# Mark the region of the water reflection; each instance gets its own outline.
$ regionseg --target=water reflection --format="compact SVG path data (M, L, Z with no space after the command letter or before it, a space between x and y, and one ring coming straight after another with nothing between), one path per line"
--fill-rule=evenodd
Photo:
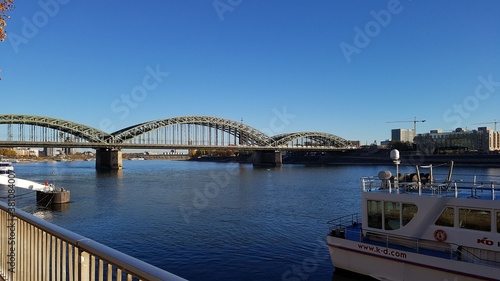
M65 212L69 210L70 206L71 203L63 203L61 204L52 204L48 206L49 210L60 212Z
M500 168L490 168L486 169L486 174L488 178L488 180L498 183L500 180Z
M123 169L117 170L99 169L98 168L95 172L96 178L110 178L108 177L115 178L119 178L119 179L123 178Z

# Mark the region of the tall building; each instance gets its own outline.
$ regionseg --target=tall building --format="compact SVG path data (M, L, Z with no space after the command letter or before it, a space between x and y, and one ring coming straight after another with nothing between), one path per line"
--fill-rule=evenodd
M404 129L392 129L391 134L391 140L394 141L408 142L413 143L415 135L415 134L414 130Z
M489 151L500 151L500 132L496 131L492 131L487 127L481 127L483 128L487 128L488 130L488 136L489 140L488 141ZM480 127L479 129L481 129Z

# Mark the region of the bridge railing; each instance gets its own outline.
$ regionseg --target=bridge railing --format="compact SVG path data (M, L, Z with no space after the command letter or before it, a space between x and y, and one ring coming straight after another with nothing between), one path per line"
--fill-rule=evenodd
M166 280L179 281L184 279L161 269L132 257L87 238L47 222L21 210L9 208L6 203L0 201L0 279L9 280L71 280Z

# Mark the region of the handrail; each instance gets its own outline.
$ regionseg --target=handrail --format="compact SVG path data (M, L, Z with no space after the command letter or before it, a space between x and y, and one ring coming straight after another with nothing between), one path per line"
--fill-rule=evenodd
M367 231L365 237L370 237L371 239L375 238L386 243L386 247L390 247L391 244L402 245L415 250L417 253L420 252L420 249L436 249L440 248L451 252L451 243L437 243L434 241L401 235L389 234L376 231ZM394 243L395 240L399 243Z
M410 194L414 192L420 196L424 195L428 196L431 195L459 197L459 190L470 190L470 198L479 198L476 196L478 191L483 192L488 192L491 197L490 200L496 200L496 194L500 191L500 187L494 185L499 183L496 181L482 181L478 184L475 179L471 182L453 180L455 181L445 181L440 184L426 184L422 185L417 182L399 182L399 188L396 189L398 193L404 192ZM384 180L378 179L374 177L361 177L361 187L363 192L383 191L391 193L391 190L383 184ZM489 185L489 188L485 188L485 185ZM418 187L418 193L416 192ZM429 192L423 192L425 191L431 191Z
M462 261L485 265L496 267L500 267L500 262L498 261L488 260L480 257L476 255L467 249L462 247L458 247L458 245L456 244L451 244L454 245L457 249L456 251L458 256L459 253ZM464 258L464 252L465 253L465 257L467 258Z
M435 241L431 241L424 239L399 235L383 233L376 231L370 231L363 235L359 236L360 243L364 237L368 239L382 243L385 243L385 247L392 248L391 245L397 245L404 246L418 253L420 253L422 249L432 250L436 250L440 249L444 252L449 252L449 256L448 259L455 259L470 263L480 264L500 268L500 261L487 260L476 255L465 247L459 247L459 245L454 243L438 243ZM345 235L350 232L348 226L344 226ZM355 230L351 232L356 234L360 230ZM352 235L349 237L357 237L356 235ZM336 221L334 220L330 221L331 222ZM347 215L346 217L351 215Z
M22 277L31 276L44 276L47 281L49 276L59 276L57 280L79 280L104 280L104 274L110 279L123 275L130 280L162 280L181 281L185 279L97 242L58 226L45 221L21 210L16 208L13 213L9 212L9 208L5 202L0 202L0 234L4 241L0 241L1 250L0 265L0 275L8 280L14 280L31 279ZM15 260L20 264L16 268L22 267L22 271L17 269L14 274L10 274L7 256L9 248L6 240L13 235L12 230L6 227L12 218L14 218L15 246ZM25 272L34 270L38 272Z
M329 229L330 233L343 229L345 230L347 227L357 225L361 223L360 218L360 214L358 213L354 213L347 215L336 218L331 220L326 223L329 225Z

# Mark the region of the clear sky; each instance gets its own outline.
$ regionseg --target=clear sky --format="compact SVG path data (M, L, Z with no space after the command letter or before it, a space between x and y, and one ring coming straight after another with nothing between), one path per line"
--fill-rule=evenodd
M351 140L360 140L362 144L389 139L392 128L413 128L413 122L386 123L392 121L428 120L417 124L418 133L435 129L450 130L460 127L476 128L478 123L500 121L500 0L471 1L391 0L387 1L325 0L204 0L96 1L54 0L18 1L7 26L8 37L0 46L2 113L39 115L75 121L110 132L145 121L190 115L208 115L240 121L271 134L305 131L327 132Z

